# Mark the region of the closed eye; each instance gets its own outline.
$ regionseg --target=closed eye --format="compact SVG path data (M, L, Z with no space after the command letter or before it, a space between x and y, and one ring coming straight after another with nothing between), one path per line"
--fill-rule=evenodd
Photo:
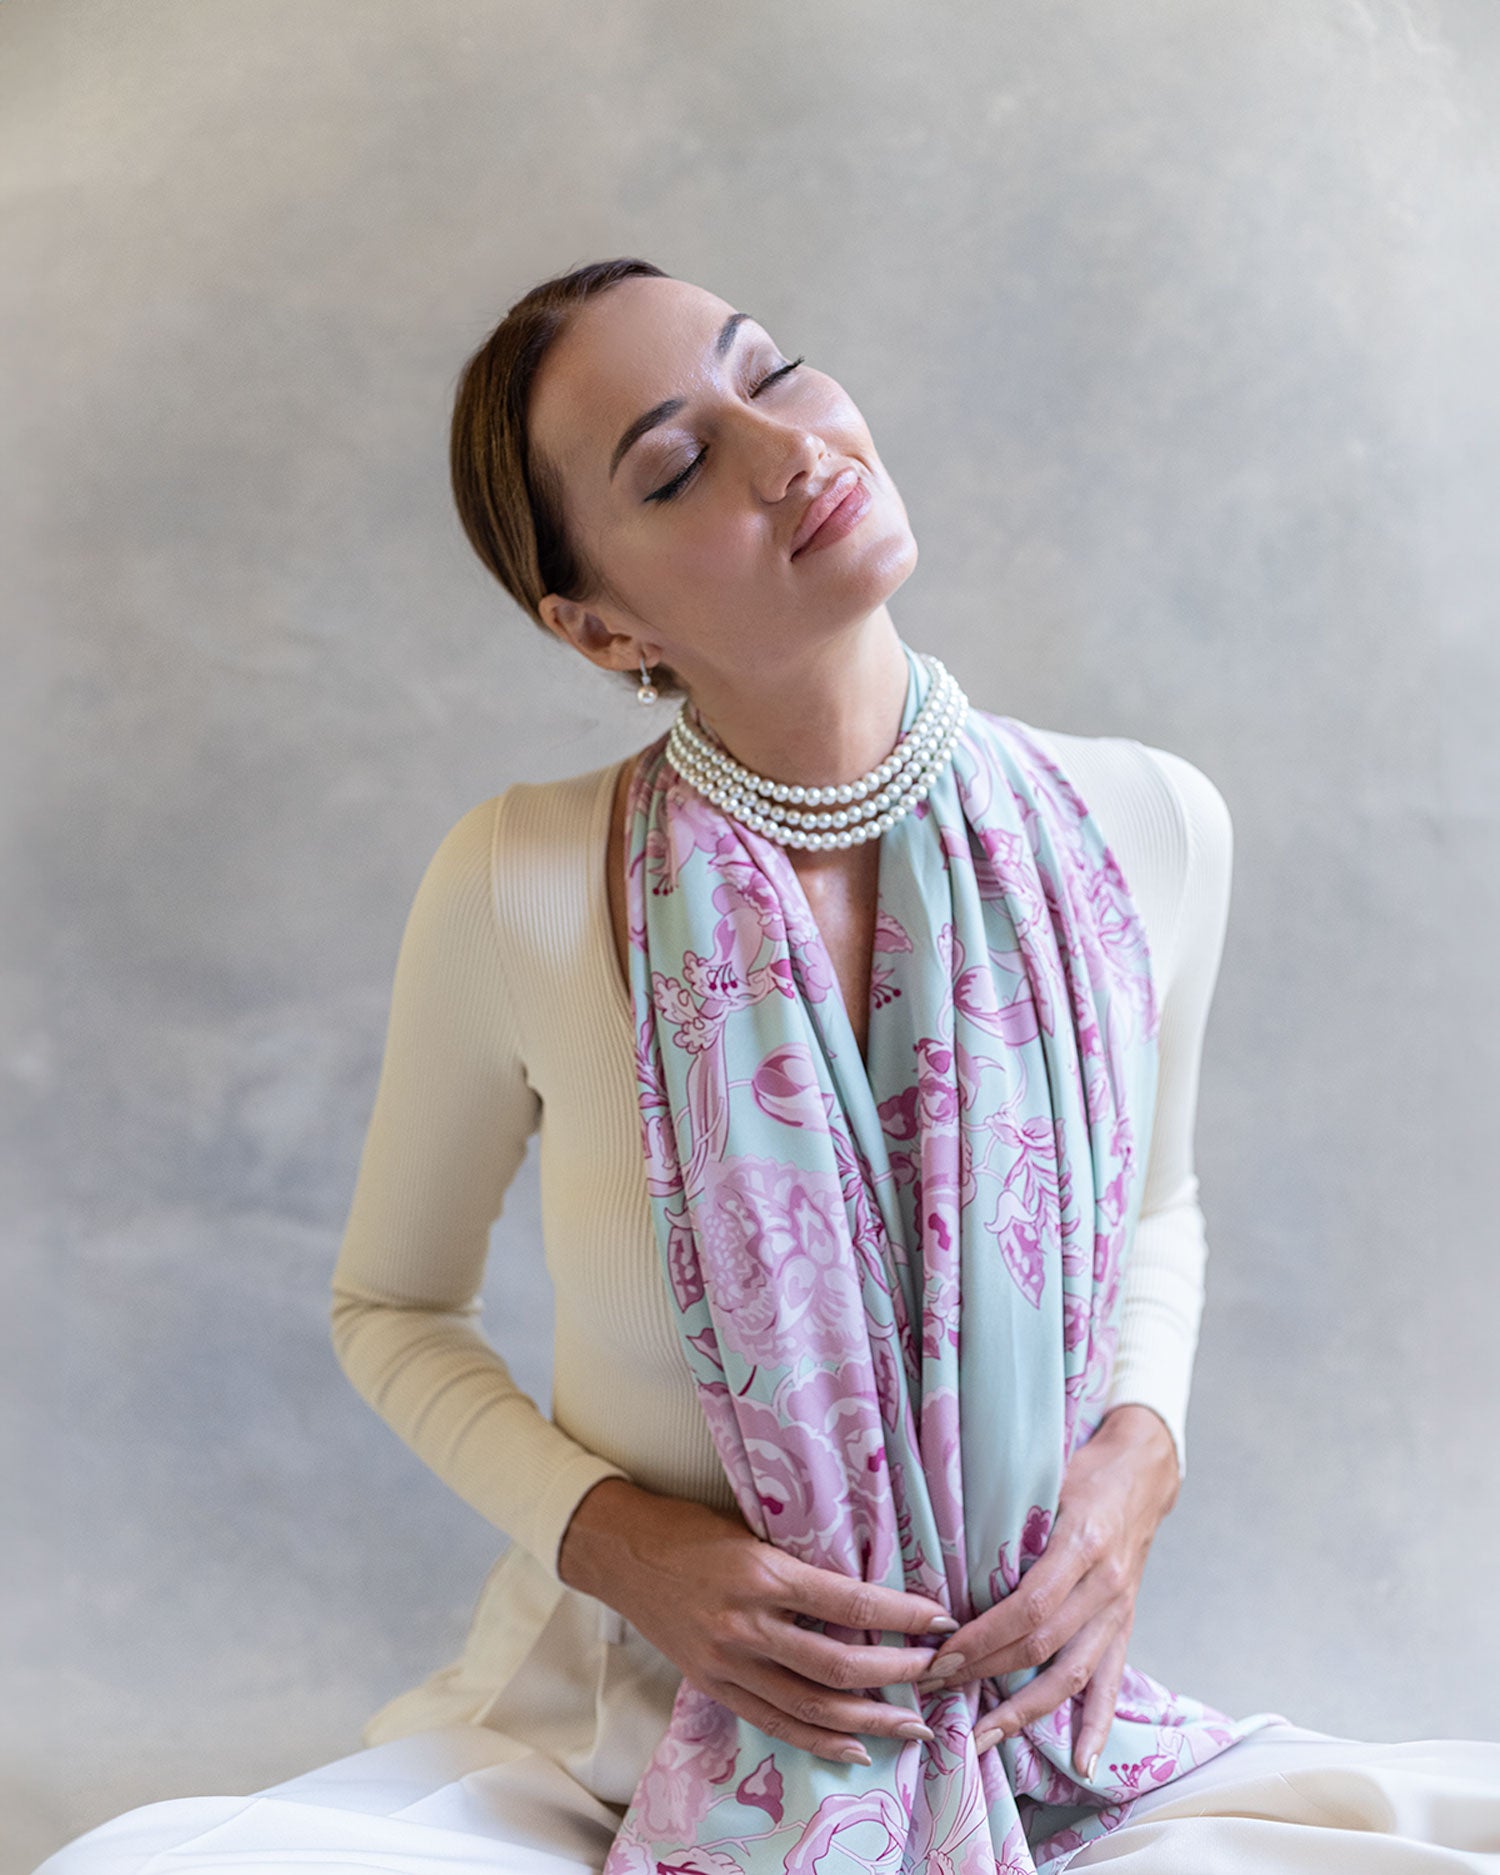
M684 486L709 452L706 445L676 478L644 498L648 501L663 502L673 499ZM751 395L756 396L768 386L787 376L805 362L804 354L773 371L753 388Z

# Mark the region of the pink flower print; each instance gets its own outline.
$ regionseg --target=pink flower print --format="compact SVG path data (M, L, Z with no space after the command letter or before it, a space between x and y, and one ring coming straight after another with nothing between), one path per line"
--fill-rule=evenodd
M680 979L652 973L653 1002L663 1022L674 1029L673 1044L688 1052L697 1053L711 1047L717 1038L719 1023L703 1011Z
M709 1162L696 1212L702 1259L717 1306L722 1341L750 1362L842 1358L865 1341L865 1317L857 1274L849 1250L847 1217L838 1184L824 1175L753 1155Z
M877 1108L887 1139L914 1140L919 1132L917 1123L919 1094L918 1084L912 1083L899 1093L880 1102Z
M826 1131L828 1127L827 1109L812 1057L806 1046L799 1042L789 1042L765 1055L750 1078L751 1092L761 1110L788 1126Z
M1007 1182L998 1192L995 1207L985 1226L996 1239L1004 1262L1018 1290L1034 1307L1039 1308L1045 1285L1045 1226L1026 1205L1024 1192Z
M780 1386L772 1404L736 1395L734 1405L758 1501L769 1539L807 1562L864 1580L882 1580L894 1553L896 1537L887 1475L884 1436L869 1369L851 1361L839 1370L816 1370L799 1383Z
M923 1301L922 1342L923 1355L929 1360L938 1361L950 1349L956 1354L959 1343L961 1312L961 1292L959 1282L951 1264L929 1270Z
M1063 1298L1063 1346L1069 1351L1085 1342L1089 1336L1092 1311L1090 1301L1074 1292L1066 1292Z
M684 1678L675 1698L668 1732L643 1774L634 1796L639 1824L648 1835L685 1838L690 1835L712 1799L712 1786L733 1775L737 1756L738 1722L733 1712Z
M991 971L987 963L964 971L954 985L954 1005L970 1022L1001 1039L1008 1047L1019 1047L1034 1040L1039 1032L1040 1014L1029 985L1023 979L1013 999L1002 1006L996 999Z
M672 1121L664 1113L653 1111L642 1115L647 1190L652 1195L667 1198L673 1197L682 1190L682 1176L676 1150L676 1135Z
M1030 932L1035 925L1047 917L1046 901L1035 883L1024 836L1010 830L994 827L981 830L979 840L982 856L975 861L976 884L981 899L1004 903L1018 936Z
M698 1845L683 1845L657 1855L651 1865L651 1875L746 1875L745 1864L725 1851Z
M1012 1562L1009 1542L1000 1545L996 1569L990 1573L989 1584L992 1602L997 1602L1018 1587L1024 1571L1044 1553L1049 1539L1053 1520L1052 1513L1042 1506L1032 1505L1028 1510L1019 1540L1016 1559Z
M704 1293L704 1282L696 1244L690 1222L679 1209L668 1215L669 1240L667 1248L667 1265L673 1294L679 1310L685 1312L701 1299Z
M895 968L881 961L881 953L911 953L913 949L911 938L899 921L887 911L880 909L877 913L870 990L870 1007L872 1011L883 1007L903 994L897 982Z
M769 1540L765 1512L741 1432L736 1400L724 1381L700 1382L698 1386L700 1404L741 1515L749 1528L763 1540Z
M953 1053L947 1044L936 1038L926 1037L918 1039L915 1050L918 1063L918 1080L915 1088L918 1124L924 1132L952 1127L958 1118L958 1100L952 1077Z
M737 1802L748 1807L758 1807L764 1810L774 1825L782 1822L784 1788L782 1776L775 1763L774 1754L767 1754L740 1782L736 1788Z
M935 1527L942 1545L963 1551L963 1494L959 1396L953 1387L937 1387L922 1400L920 1411L920 1447L923 1472L927 1481Z
M823 1797L796 1844L787 1854L783 1865L784 1875L821 1875L819 1866L840 1834L864 1824L876 1824L884 1831L884 1842L861 1839L860 1858L871 1871L897 1867L908 1830L908 1817L895 1792L875 1788L861 1792L833 1792Z

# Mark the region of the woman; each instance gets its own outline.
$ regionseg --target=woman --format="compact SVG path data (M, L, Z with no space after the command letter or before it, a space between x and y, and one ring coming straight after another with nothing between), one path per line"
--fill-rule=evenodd
M1339 1740L1268 1712L1232 1719L1127 1662L1133 1604L1154 1531L1177 1497L1204 1245L1190 1150L1199 1053L1227 910L1230 829L1221 797L1191 764L1124 738L1062 737L974 708L941 664L901 641L886 605L917 559L907 515L858 412L837 384L713 295L634 260L581 269L527 295L468 364L454 410L453 483L468 538L531 616L602 670L691 704L636 757L558 784L517 783L455 824L425 874L401 945L383 1073L334 1285L334 1344L355 1386L453 1487L513 1540L486 1584L461 1658L373 1715L360 1753L260 1794L145 1805L44 1863L46 1875L238 1866L631 1870L879 1869L1213 1871L1500 1868L1500 1744ZM537 1127L557 1329L552 1418L519 1391L476 1319L490 1223Z

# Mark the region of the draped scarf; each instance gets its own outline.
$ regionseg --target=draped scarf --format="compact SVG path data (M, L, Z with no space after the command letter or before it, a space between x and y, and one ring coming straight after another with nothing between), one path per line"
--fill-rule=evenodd
M629 963L647 1189L675 1324L716 1447L749 1530L789 1554L845 1577L929 1596L964 1624L1013 1591L1046 1548L1068 1459L1102 1419L1116 1348L1122 1276L1140 1207L1156 1089L1159 1015L1144 927L1113 854L1084 802L1023 721L970 708L952 755L925 799L882 834L865 1059L798 874L781 845L718 809L680 776L660 739L642 752L626 803ZM610 1850L604 1875L839 1875L849 1869L893 1875L1056 1875L1085 1844L1121 1824L1133 1795L1176 1778L1283 1714L1232 1718L1128 1665L1092 1782L1071 1764L1083 1693L980 1754L971 1737L978 1719L1044 1668L1032 1667L925 1693L906 1682L869 1689L928 1723L933 1742L858 1734L873 1763L844 1765L776 1739L684 1679ZM801 1618L844 1643L931 1646L929 1639ZM927 694L928 669L903 642L908 669L903 735Z

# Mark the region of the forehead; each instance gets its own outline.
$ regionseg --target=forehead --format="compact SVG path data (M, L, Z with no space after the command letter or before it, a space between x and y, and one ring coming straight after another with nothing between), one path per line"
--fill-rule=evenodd
M608 489L611 454L624 428L652 406L671 396L691 397L695 385L713 375L713 343L733 306L708 290L671 278L633 276L617 283L578 307L542 362L533 383L529 421L533 441L558 468L572 491Z

